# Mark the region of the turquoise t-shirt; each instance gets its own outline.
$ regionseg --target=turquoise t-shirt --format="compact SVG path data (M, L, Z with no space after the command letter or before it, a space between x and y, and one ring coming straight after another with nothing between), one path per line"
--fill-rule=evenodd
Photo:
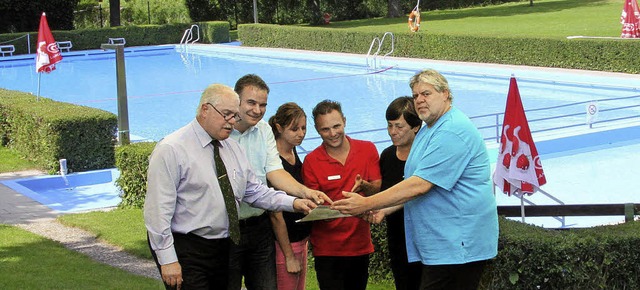
M434 185L430 191L410 201L405 204L405 223L408 258L410 262L419 261L426 265L461 264L493 258L497 255L498 230L497 209L495 198L492 191L490 164L485 144L478 130L465 114L453 107L430 128L423 126L416 136L405 166L405 177L416 176L428 181Z

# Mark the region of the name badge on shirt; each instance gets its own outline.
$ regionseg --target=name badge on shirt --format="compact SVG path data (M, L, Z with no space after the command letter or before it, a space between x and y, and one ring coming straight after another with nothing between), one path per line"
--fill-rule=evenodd
M341 179L341 176L339 175L331 175L333 176L328 176L327 179L330 180L337 180Z

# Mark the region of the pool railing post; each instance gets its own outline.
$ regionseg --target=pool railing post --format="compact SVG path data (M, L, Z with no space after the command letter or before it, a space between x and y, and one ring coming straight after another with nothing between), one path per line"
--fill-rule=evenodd
M127 96L126 81L124 54L124 44L102 44L101 48L106 50L109 49L114 49L116 53L116 67L117 87L118 127L118 145L126 145L130 143Z

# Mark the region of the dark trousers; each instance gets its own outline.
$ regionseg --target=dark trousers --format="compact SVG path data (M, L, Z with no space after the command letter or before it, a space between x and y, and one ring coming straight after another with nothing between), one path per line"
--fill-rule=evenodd
M423 265L419 262L408 263L407 260L401 261L395 261L392 257L391 262L391 267L394 278L396 290L416 290L420 289L422 269Z
M323 256L315 257L315 267L320 290L365 290L368 282L368 277L369 255L364 255L360 256L347 257L341 256Z
M228 284L228 277L229 247L230 241L228 238L222 239L206 239L194 234L185 234L173 233L174 242L174 246L182 271L182 275L183 281L181 289L185 290L194 289L226 289ZM160 266L157 259L155 252L151 250L152 255L161 274ZM175 289L166 284L164 284L166 289Z
M275 257L275 240L271 223L268 215L266 213L258 217L254 217L240 221L241 240L239 245L235 245L231 242L229 270L229 285L228 290L240 290L243 276L245 285L248 290L277 290L276 266Z
M483 260L464 264L452 265L423 265L421 288L421 290L473 290L477 289L484 269L487 261Z

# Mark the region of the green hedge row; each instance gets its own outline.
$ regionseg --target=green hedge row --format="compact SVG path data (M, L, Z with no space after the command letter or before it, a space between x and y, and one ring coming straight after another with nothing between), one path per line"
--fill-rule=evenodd
M500 222L499 255L491 262L482 279L482 289L640 289L640 251L637 246L640 242L640 222L633 222L621 225L605 226L586 229L576 229L561 231L545 229L502 218ZM116 183L124 191L121 208L141 208L146 194L146 174L148 167L148 159L155 145L155 141L122 146L117 149L116 162L121 174ZM392 280L386 237L386 224L372 225L372 236L376 251L371 257L369 273L372 280Z
M67 159L68 168L70 172L76 172L108 168L113 168L115 160L114 151L117 123L117 117L112 113L97 109L60 102L26 93L0 89L0 145L6 146L15 150L24 158L33 162L48 172L53 174L59 170L59 159Z
M395 34L395 50L393 56L458 61L565 68L640 74L640 59L637 55L640 50L640 41L634 41L599 39L552 39L512 38L442 35L406 32ZM382 34L357 32L316 27L283 26L260 24L245 24L238 27L239 38L245 46L288 48L310 50L366 54L372 41L376 37L382 38ZM389 51L390 41L385 40L386 45L381 51Z
M101 44L107 43L109 38L126 38L126 46L138 46L168 44L176 44L180 42L186 29L190 28L192 24L167 24L165 25L155 25L125 26L97 29L90 29L67 31L52 31L55 41L71 41L73 45L72 50L78 50L99 49ZM229 23L217 21L215 22L208 22L196 23L200 28L200 38L199 43L220 43L229 42L230 38L229 29ZM37 38L37 32L31 32L27 33L18 33L4 34L0 35L0 43L7 42L14 45L16 50L14 54L28 54L28 49L26 35L30 38L31 49L29 53L35 54Z

